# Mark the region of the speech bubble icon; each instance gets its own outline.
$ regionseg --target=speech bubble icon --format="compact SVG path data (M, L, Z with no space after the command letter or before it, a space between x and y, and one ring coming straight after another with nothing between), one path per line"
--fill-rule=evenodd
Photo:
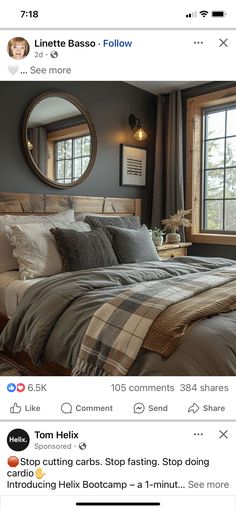
M15 65L9 65L8 68L9 72L13 75L15 75L19 69L19 66Z
M140 403L135 403L133 408L133 412L136 414L141 414L145 411L145 407L144 404L139 402Z
M71 414L72 412L72 405L70 403L66 402L65 402L61 405L61 409L62 413L67 414Z

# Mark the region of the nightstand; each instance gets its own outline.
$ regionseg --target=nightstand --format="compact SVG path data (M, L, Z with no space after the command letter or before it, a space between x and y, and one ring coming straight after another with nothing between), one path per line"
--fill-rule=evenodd
M192 245L192 243L184 242L181 243L173 244L164 243L164 244L160 246L156 246L157 251L159 256L161 259L165 259L171 257L186 256L187 254L187 248Z

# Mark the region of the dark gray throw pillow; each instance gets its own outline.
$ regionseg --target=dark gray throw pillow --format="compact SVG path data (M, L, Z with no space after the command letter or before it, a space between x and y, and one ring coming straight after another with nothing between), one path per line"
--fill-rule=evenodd
M101 228L105 231L111 241L112 238L107 227L111 226L129 229L139 229L141 225L140 224L140 220L139 216L122 217L122 216L118 217L114 216L115 217L97 216L89 216L89 215L85 217L85 222L89 224L92 229Z
M142 227L137 230L127 229L116 227L107 227L109 231L113 237L113 248L120 263L134 263L139 262L160 260L153 242L151 238L150 234L146 225L142 225Z
M100 229L89 232L80 232L70 229L51 228L50 230L56 241L57 247L62 260L63 271L67 272L93 268L110 266L119 264L111 244L105 233Z

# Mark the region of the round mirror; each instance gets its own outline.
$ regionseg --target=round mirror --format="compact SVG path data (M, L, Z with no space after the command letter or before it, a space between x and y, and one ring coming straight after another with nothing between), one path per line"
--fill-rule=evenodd
M24 118L23 131L23 140L25 153L28 161L32 169L36 172L39 177L52 186L59 188L64 188L76 185L83 181L89 174L94 164L96 155L96 132L90 116L86 110L76 98L66 93L60 92L52 92L40 95L32 101L26 110Z

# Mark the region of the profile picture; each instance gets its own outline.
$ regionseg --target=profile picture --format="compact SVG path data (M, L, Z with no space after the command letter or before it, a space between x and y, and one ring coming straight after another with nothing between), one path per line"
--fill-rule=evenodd
M8 43L7 49L9 56L16 60L19 60L25 58L28 54L30 50L30 48L29 44L27 40L21 37L13 37Z

